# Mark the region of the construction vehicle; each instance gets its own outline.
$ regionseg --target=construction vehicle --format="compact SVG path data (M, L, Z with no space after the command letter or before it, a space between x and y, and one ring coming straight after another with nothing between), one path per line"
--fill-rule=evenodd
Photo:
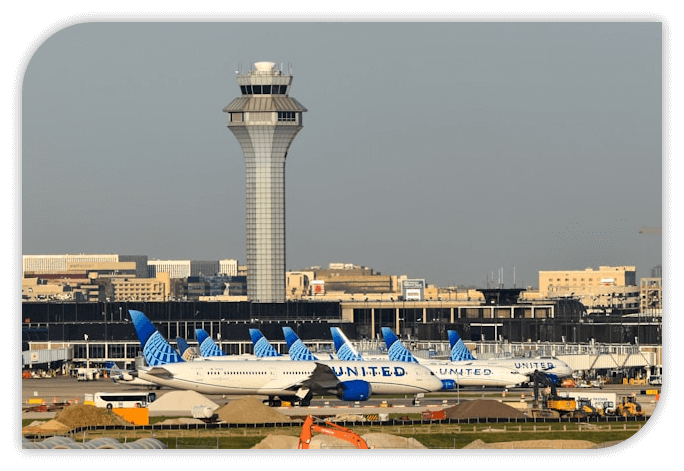
M532 376L534 384L534 400L531 415L534 418L582 418L599 416L603 413L591 404L590 400L558 395L556 387L553 381L545 374L536 371ZM546 386L543 399L540 406L539 399L539 386Z
M351 430L338 425L334 423L323 420L324 425L315 424L313 416L309 415L305 419L299 441L298 449L308 449L313 436L313 432L317 432L345 440L353 444L356 448L363 449L369 449L369 447L363 438Z
M644 411L640 404L633 400L623 396L621 401L618 405L616 409L616 414L625 417L640 417L645 415Z

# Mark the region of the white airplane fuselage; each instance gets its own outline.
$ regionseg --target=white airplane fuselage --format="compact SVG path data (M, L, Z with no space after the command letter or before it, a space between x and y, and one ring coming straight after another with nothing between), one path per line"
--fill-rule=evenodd
M459 386L483 386L506 387L513 387L528 381L528 377L510 368L500 366L492 364L483 364L478 361L462 361L422 360L419 359L419 363L432 371L439 379L452 380Z
M496 358L494 359L482 359L472 360L475 364L482 365L505 367L511 369L529 377L536 371L555 375L561 378L572 376L573 370L564 362L555 358Z
M340 382L359 380L367 382L373 394L411 394L437 391L442 388L442 381L428 370L418 365L393 362L352 362L335 360L329 361L291 361L273 360L220 361L218 356L214 360L173 363L139 370L138 375L142 379L175 389L192 390L205 394L248 395L291 395L313 375L317 362L329 367Z

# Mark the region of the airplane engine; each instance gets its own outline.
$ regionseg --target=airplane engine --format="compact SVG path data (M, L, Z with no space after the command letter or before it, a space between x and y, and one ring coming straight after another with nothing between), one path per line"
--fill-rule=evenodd
M451 390L456 389L456 385L454 380L448 379L442 379L442 390Z
M337 390L336 395L339 399L349 401L363 401L369 399L371 395L371 387L368 382L360 380L353 380L341 383Z
M544 373L549 379L551 381L556 385L560 385L561 382L559 378L556 374L546 373Z

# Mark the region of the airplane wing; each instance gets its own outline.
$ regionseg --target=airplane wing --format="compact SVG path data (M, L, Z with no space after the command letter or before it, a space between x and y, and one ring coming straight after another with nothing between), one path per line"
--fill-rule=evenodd
M143 371L147 374L151 376L157 377L161 379L172 379L174 376L170 371L163 367L155 366Z
M308 389L314 394L328 394L332 392L336 392L342 383L337 377L329 366L320 363L316 363L315 369L309 378L296 384L292 385L290 389Z

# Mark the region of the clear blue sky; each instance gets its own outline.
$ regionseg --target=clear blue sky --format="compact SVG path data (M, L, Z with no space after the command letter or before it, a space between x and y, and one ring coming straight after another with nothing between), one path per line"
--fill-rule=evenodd
M503 267L506 287L517 286L537 285L538 270L597 268L601 265L637 265L637 277L649 276L652 267L663 262L661 237L638 234L641 227L663 225L662 68L662 24L658 22L533 22L378 23L374 22L201 22L109 22L71 25L43 39L26 68L22 87L21 253L115 253L198 260L233 258L245 263L245 167L241 150L221 109L239 94L234 72L262 60L293 65L292 95L308 108L303 128L291 147L286 166L287 269L339 262L361 264L386 274L405 274L438 285L485 285L488 276Z

